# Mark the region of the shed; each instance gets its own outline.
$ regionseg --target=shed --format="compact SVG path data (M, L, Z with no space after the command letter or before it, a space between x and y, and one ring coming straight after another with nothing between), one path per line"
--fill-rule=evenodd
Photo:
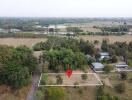
M125 62L121 62L117 64L115 64L115 67L120 68L127 68L128 66Z
M92 68L96 71L98 71L103 70L104 66L103 64L98 62L94 62L93 64L92 62Z
M99 61L100 59L100 61L106 59L110 59L109 53L107 52L101 52L99 53L100 55Z

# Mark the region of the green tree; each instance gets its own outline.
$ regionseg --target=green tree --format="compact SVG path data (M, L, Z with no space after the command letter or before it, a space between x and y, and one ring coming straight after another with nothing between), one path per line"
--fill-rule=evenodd
M63 80L61 76L59 75L57 75L56 78L57 78L56 81L57 84L62 84L63 82Z
M11 47L4 45L0 45L0 63L5 63L11 58L12 54L12 47Z
M105 66L103 70L107 73L108 73L113 70L113 66L108 64L106 65Z
M117 56L113 56L111 60L113 62L111 63L116 63L118 60Z
M35 93L35 100L43 100L44 96L43 92L41 90L37 90Z
M0 77L3 77L1 78L3 81L3 83L8 85L12 87L13 89L20 88L23 86L27 85L30 81L30 76L28 68L24 67L23 69L22 67L18 65L13 65L15 66L11 66L7 67L9 66L3 68L2 73L1 75L0 73Z
M56 87L50 87L48 88L48 92L49 96L48 94L48 100L64 100L66 93L64 88Z
M127 72L122 72L121 71L120 76L122 80L126 80L128 77Z
M37 60L33 57L32 52L28 47L22 46L21 46L14 48L12 47L9 54L11 56L7 57L9 56L4 57L9 59L7 61L5 58L1 68L0 74L1 80L0 78L0 83L6 84L13 88L21 88L23 86L27 85L30 81L31 73L35 71L35 68L37 64ZM1 51L1 53L6 51L6 48L5 51ZM7 49L8 51L8 48Z

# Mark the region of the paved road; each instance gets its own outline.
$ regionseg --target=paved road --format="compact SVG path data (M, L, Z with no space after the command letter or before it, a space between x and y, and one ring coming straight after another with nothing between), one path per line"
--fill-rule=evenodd
M34 94L37 89L37 85L39 80L39 76L35 75L32 77L32 86L28 94L27 99L28 100L34 100Z

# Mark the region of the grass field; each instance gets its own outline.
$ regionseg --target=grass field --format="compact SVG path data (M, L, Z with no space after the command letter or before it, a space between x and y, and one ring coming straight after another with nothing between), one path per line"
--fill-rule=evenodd
M116 36L106 36L92 35L85 35L83 36L84 35L80 36L79 35L78 39L82 39L86 41L88 40L91 41L97 40L101 42L103 39L108 39L110 43L113 43L118 41L119 42L127 42L127 43L131 41L132 41L132 35L128 35Z
M7 45L16 47L17 46L21 45L25 45L31 48L33 45L37 43L42 41L46 41L46 39L44 38L0 38L0 45Z
M131 87L132 83L132 80L130 83L130 79L132 79L132 72L128 72L128 79L126 80L121 80L120 77L119 73L112 73L104 75L105 74L100 74L100 76L102 80L105 84L104 92L105 91L107 93L108 93L113 96L117 96L121 99L119 100L132 100L132 85ZM115 86L120 83L123 83L121 82L125 83L125 88L126 86L125 92L121 94L119 93L115 90Z
M77 83L76 86L95 86L102 85L102 81L101 83L100 80L96 74L97 73L73 73L70 78L67 77L65 73L44 73L46 74L42 74L40 77L40 83L38 84L39 88L41 86L73 86L71 87L75 86L75 83ZM59 75L63 80L62 84L56 84L57 80L56 77ZM81 76L85 74L86 76L87 74L87 79L83 80ZM47 83L43 84L43 80L47 81L45 82Z
M31 48L33 45L37 43L42 41L46 41L48 39L44 38L0 38L0 45L4 45L15 46L15 47L21 45L25 45ZM100 42L104 39L109 39L109 42L112 43L119 41L120 42L126 42L124 41L128 42L132 41L132 35L128 35L118 36L105 36L93 35L95 36L91 35L87 35L83 36L84 35L75 38L80 39L82 39L86 41L87 40L94 42L92 41L97 40L101 41Z
M15 91L16 90L13 91L10 87L3 85L1 85L0 88L0 100L26 100L27 95L31 87L31 85L24 87Z

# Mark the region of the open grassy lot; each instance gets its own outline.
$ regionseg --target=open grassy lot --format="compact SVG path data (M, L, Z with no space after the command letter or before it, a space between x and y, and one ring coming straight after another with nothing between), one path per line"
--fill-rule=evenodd
M70 87L66 88L67 96L66 94L66 99L64 100L96 100L96 95L95 97L96 91L96 87L92 87L88 86L86 87L80 87L76 88Z
M44 89L42 89L42 87L37 90L41 90L43 94L44 92L45 91L43 90L48 89L46 90L53 89L51 90L56 89L53 91L58 90L64 90L59 92L63 92L61 93L65 92L65 94L64 98L62 98L60 99L60 96L59 99L57 99L55 98L58 97L58 95L54 96L54 99L50 99L48 100L96 100L96 87L93 87L87 86L85 87L47 87ZM47 99L43 99L44 97L40 99L36 98L35 100L47 100ZM56 93L57 92L53 93L56 94ZM52 95L53 97L53 94Z
M25 45L31 48L33 45L37 43L42 41L46 41L46 39L44 38L0 38L0 45L7 45L16 47L17 46L21 45Z
M118 73L111 73L107 75L103 74L100 74L100 76L102 80L105 84L105 86L104 90L107 94L108 93L113 96L117 96L121 99L119 100L132 100L132 72L128 72L128 78L129 79L125 80L120 79L120 74ZM118 93L115 88L116 85L120 83L125 83L125 92L123 93Z
M44 38L0 38L0 45L4 45L15 46L15 47L21 45L25 45L31 48L33 45L37 43L42 41L46 41L48 39ZM84 35L83 37L83 35L75 38L80 39L82 39L92 41L92 42L96 40L100 41L100 42L104 39L108 39L110 43L113 43L118 41L121 42L126 42L124 41L128 42L132 41L132 35L128 35L116 36L105 36L93 35L95 36L91 35Z
M0 100L26 100L27 95L31 87L30 85L27 86L22 88L15 91L14 89L14 91L10 88L8 86L2 85L0 87Z
M70 78L67 77L65 73L57 74L56 73L52 74L54 73L50 74L42 74L41 80L39 85L42 86L48 85L49 86L53 86L51 85L59 86L57 85L62 86L72 86L76 85L83 86L87 86L91 85L94 86L98 85L102 85L100 81L98 80L96 75L94 74L96 73L88 73L84 74L86 73L80 74L82 73L78 74L80 73L73 73ZM62 79L62 83L61 84L57 84L57 76L59 75ZM85 75L88 77L86 79L82 79L82 76ZM43 84L44 83L46 84Z

